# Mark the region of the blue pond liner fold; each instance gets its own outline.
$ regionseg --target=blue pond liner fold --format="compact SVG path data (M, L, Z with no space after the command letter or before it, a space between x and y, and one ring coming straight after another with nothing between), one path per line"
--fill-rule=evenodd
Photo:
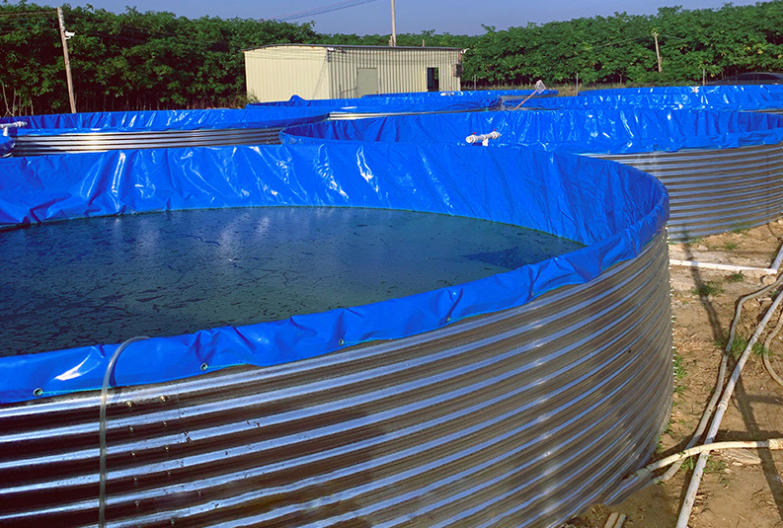
M155 338L139 342L123 352L115 368L111 385L136 385L180 379L238 364L273 365L314 357L364 342L400 338L436 329L466 318L519 306L557 287L588 282L618 262L634 258L663 227L668 217L668 195L658 180L632 168L593 159L518 149L473 149L442 145L329 144L323 145L194 148L124 151L68 156L0 159L0 229L12 229L32 224L86 217L184 209L265 206L345 206L402 209L471 217L537 229L587 245L580 250L473 282L373 304L298 316L270 323L209 329L186 335ZM0 402L13 402L45 396L100 388L107 365L118 344L97 344L93 346L0 358Z

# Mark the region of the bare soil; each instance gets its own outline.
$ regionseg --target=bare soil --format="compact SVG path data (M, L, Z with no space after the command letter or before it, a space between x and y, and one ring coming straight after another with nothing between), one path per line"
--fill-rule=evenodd
M659 452L653 458L661 458L682 450L695 429L715 387L721 358L739 297L758 290L774 278L755 272L737 273L672 266L671 271L674 345L679 364L680 378L675 380L674 403L668 430L661 436ZM689 528L783 528L783 451L755 450L735 450L713 453L707 466L689 523ZM751 354L722 423L716 440L759 440L783 437L783 388L772 379L763 364L760 350ZM582 515L566 523L562 528L603 528L612 511L627 515L623 528L674 528L690 480L692 464L687 464L667 483L650 486L618 505L595 505ZM783 219L757 228L707 237L685 244L670 245L670 258L768 268L783 243ZM768 295L745 303L738 333L741 339L749 339L772 300ZM768 357L779 376L783 376L783 339L779 335L771 344ZM730 354L728 378L745 346ZM767 326L761 342L778 321L777 313Z

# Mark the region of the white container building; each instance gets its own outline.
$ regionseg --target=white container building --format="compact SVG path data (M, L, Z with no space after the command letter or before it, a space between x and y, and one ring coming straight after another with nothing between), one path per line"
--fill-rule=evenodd
M344 46L309 44L279 44L244 50L246 71L247 94L250 101L265 102L289 100L294 94L306 99L330 99L353 98L371 94L440 91L457 91L461 89L460 78L462 71L462 50L454 48L413 47Z

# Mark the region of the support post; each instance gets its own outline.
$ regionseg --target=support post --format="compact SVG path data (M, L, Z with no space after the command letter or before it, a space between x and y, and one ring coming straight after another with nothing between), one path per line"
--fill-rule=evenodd
M71 113L76 113L75 99L74 95L72 79L66 34L65 33L65 29L63 12L61 7L57 7L57 12L59 24L59 29L62 43L68 90Z
M659 73L663 72L662 71L662 61L659 49L658 36L659 36L658 32L653 32L652 34L654 38L655 43L655 47L657 59L658 69Z
M392 32L390 40L390 46L397 46L396 35L396 23L395 4L395 0L391 0L391 12Z

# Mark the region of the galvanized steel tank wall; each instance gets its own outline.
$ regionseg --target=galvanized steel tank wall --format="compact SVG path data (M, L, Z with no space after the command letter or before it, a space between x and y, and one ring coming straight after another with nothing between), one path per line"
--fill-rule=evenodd
M632 166L657 177L669 190L671 214L668 225L670 241L679 242L703 236L762 225L780 217L783 210L783 151L780 145L758 145L723 149L685 149L674 152L659 151L631 154L612 154L592 155L598 158L615 161Z
M280 144L279 134L281 127L272 128L242 128L179 130L154 130L134 132L93 132L40 135L22 135L16 138L16 144L13 155L17 157L86 152L99 152L111 150L235 145Z
M163 384L111 389L108 406L107 527L191 526L423 526L556 526L592 504L623 493L620 479L643 464L668 418L672 387L669 281L665 233L660 232L637 258L619 264L587 284L559 289L522 307L461 322L443 329L400 340L355 347L321 357L268 368L235 368L204 376ZM52 526L84 527L98 524L99 490L99 392L89 392L0 407L0 525L8 527Z

